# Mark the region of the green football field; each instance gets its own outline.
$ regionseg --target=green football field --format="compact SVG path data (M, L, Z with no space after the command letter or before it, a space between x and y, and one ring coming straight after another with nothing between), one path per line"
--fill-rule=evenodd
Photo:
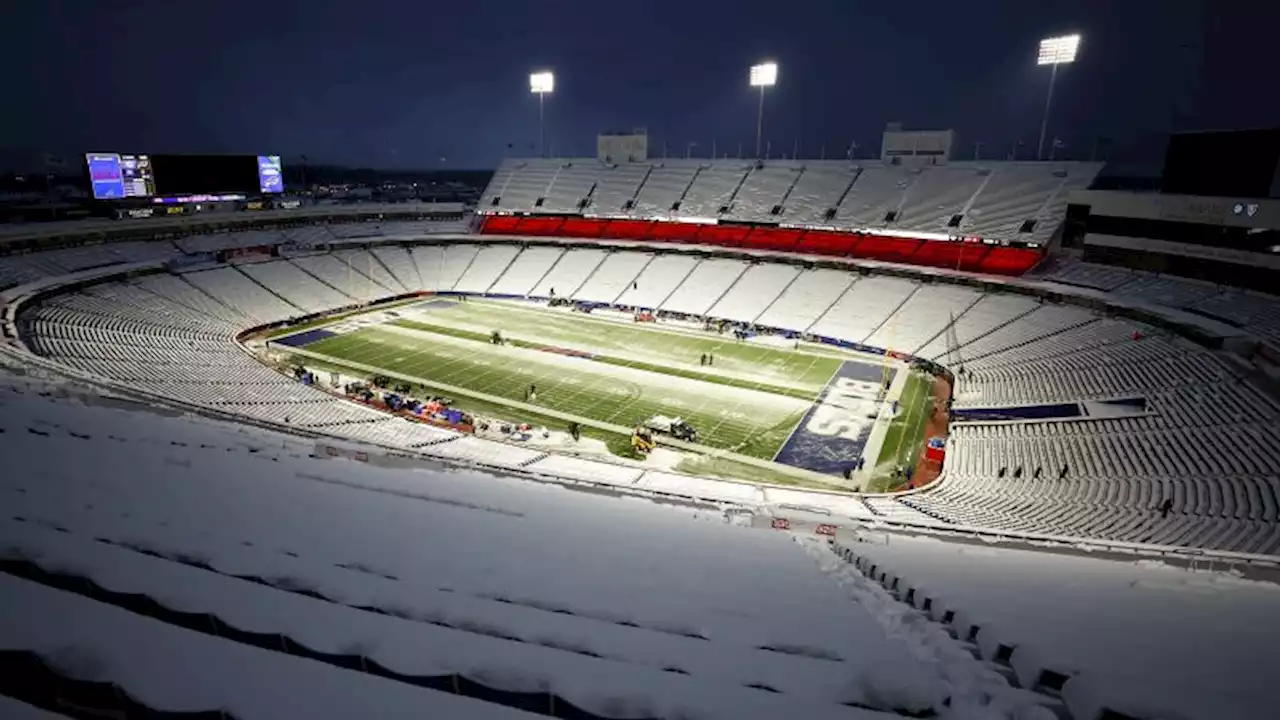
M429 303L406 311L401 325L430 330L455 329L487 336L496 329L507 339L588 351L635 365L648 364L659 366L664 373L676 369L713 372L726 377L740 377L764 385L785 385L818 394L845 357L737 341L732 335L714 335L662 329L646 324L629 325L581 314L481 300L449 305ZM703 353L715 356L713 368L705 368L699 363Z
M531 387L536 387L536 405L629 428L656 414L682 417L699 429L702 444L764 459L773 458L841 361L833 358L665 332L568 316L569 323L557 322L556 314L498 308L480 308L481 303L466 303L466 323L460 312L455 326L471 324L471 331L444 333L401 324L366 327L305 345L306 352L377 367L394 373L524 403ZM497 346L482 340L488 334L474 329L499 330L505 335L536 337L547 344L616 353L608 362L559 355L513 344ZM689 354L693 357L676 365L690 370L676 374L660 372L664 359ZM725 371L727 376L719 379L698 364L700 352L715 353L715 371ZM788 385L788 394L767 391L772 382ZM427 314L433 320L451 313L463 305ZM752 382L752 367L767 383Z

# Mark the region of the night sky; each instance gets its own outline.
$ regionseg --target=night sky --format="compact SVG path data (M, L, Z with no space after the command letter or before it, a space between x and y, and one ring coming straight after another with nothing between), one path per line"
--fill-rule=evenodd
M753 145L757 97L747 85L748 66L767 57L780 63L779 84L766 99L765 132L775 155L789 154L798 139L802 156L842 155L851 140L873 153L886 121L899 120L914 128L955 128L961 137L957 156L972 157L974 141L985 141L984 155L1004 154L1017 138L1034 147L1050 73L1033 65L1039 37L1072 31L1084 34L1080 60L1059 74L1050 134L1062 137L1070 153L1087 156L1096 136L1113 138L1113 159L1158 159L1168 130L1280 124L1280 95L1272 90L1280 63L1272 30L1280 21L1280 3L1273 0L828 0L824 1L574 0L441 2L428 0L223 0L9 0L0 14L0 57L10 70L0 124L0 146L71 154L87 150L276 153L309 161L392 168L491 168L507 153L530 154L537 139L537 100L528 93L528 71L545 66L557 72L557 88L547 105L548 143L556 154L592 154L597 131L647 126L653 153L683 154L689 141L705 157L714 139L721 154Z

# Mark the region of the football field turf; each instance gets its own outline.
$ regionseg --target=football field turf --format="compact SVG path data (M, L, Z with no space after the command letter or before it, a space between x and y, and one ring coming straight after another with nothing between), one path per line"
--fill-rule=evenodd
M808 399L731 385L507 345L499 346L475 339L399 326L375 326L344 333L305 345L308 352L381 368L391 372L525 403L530 386L536 386L536 405L622 426L633 426L656 414L682 417L700 431L702 444L770 460L810 406L827 377L821 379ZM824 365L828 378L840 361L729 342L730 351L716 350L716 362L743 369L751 367L748 358L755 354L773 370L767 377L780 382L791 380L781 370L792 367L802 379L813 376ZM684 336L615 325L631 343L659 363L678 337L683 353L690 347ZM594 339L593 348L629 351L610 331L594 324L582 337ZM686 338L720 348L719 339ZM519 411L513 409L510 420L519 420ZM637 331L648 341L640 346ZM458 397L459 405L466 407L465 398Z
M819 393L843 359L831 355L736 340L731 334L717 335L663 329L647 324L627 324L583 314L483 301L470 301L463 303L429 303L406 310L402 324L408 326L417 323L436 328L451 328L486 335L497 329L506 338L587 351L602 355L658 365L667 370L678 368L704 371L699 359L705 354L714 355L713 372L733 376L739 375L760 383L785 385Z

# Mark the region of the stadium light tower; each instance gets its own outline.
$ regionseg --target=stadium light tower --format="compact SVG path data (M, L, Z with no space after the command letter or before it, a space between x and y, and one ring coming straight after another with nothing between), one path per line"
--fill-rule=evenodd
M749 82L751 87L759 87L760 93L757 122L756 153L757 160L761 157L762 123L765 89L776 84L778 69L776 62L765 62L750 67Z
M1081 38L1079 34L1067 35L1042 39L1039 46L1037 65L1048 65L1052 66L1048 94L1045 106L1040 132L1036 160L1042 160L1045 137L1058 66L1062 64L1072 63L1075 59Z
M548 70L534 72L530 74L530 88L531 92L538 95L539 101L539 157L545 157L545 135L544 108L545 96L553 92L554 88L554 73Z

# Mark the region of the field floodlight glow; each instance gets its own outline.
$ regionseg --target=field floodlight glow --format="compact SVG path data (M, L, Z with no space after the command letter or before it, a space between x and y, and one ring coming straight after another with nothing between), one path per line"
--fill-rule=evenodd
M529 74L531 92L539 94L545 94L552 93L554 89L554 74L550 71L540 71Z
M750 68L749 81L751 87L770 87L775 85L777 80L778 67L775 62L767 62L755 65Z
M1051 66L1051 72L1048 91L1042 121L1037 151L1036 160L1044 160L1044 147L1050 108L1052 101L1058 66L1074 62L1082 37L1078 34L1066 35L1042 39L1039 46L1037 65L1042 66L1047 65Z
M540 70L530 74L529 79L531 92L537 95L539 103L539 157L546 157L545 131L545 97L554 92L554 73L549 70Z
M774 86L777 80L778 66L776 62L769 61L750 66L749 79L749 87L758 87L760 91L757 119L756 146L756 158L761 159L762 127L765 89Z
M1078 33L1070 35L1042 39L1039 46L1039 52L1037 60L1037 65L1054 65L1070 63L1075 60L1081 37Z

